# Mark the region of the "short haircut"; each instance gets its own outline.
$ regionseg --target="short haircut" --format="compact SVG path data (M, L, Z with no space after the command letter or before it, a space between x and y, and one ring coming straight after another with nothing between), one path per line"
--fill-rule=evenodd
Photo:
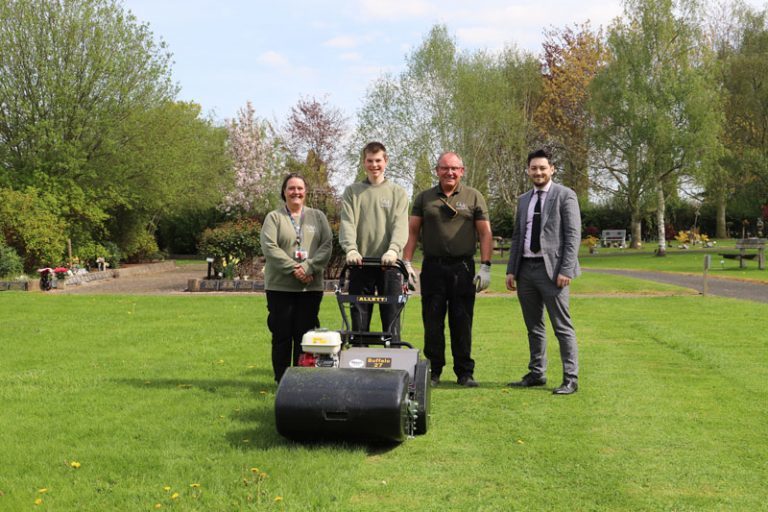
M531 161L536 158L546 158L549 164L551 165L553 164L552 160L551 153L544 149L538 149L528 154L527 161L527 166L529 166Z
M280 195L283 201L286 201L285 192L289 180L295 178L300 179L304 182L305 190L305 194L308 190L308 186L307 181L302 175L298 173L292 172L287 175L282 182L281 191Z
M374 141L368 143L363 149L362 156L364 160L366 154L374 154L380 152L384 152L385 156L386 156L387 151L384 145L379 142Z
M440 160L441 160L446 156L447 156L451 155L456 157L459 161L462 168L464 167L463 159L456 153L451 151L447 151L440 154L437 160L436 166L436 170L438 168L440 164Z

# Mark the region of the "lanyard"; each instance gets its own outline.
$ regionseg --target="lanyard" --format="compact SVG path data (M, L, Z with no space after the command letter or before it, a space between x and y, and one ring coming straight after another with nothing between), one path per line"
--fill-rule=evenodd
M290 220L296 234L296 243L298 248L301 248L302 236L301 237L302 232L302 228L304 217L304 208L302 207L299 219L299 223L297 225L286 204L286 210L288 214Z

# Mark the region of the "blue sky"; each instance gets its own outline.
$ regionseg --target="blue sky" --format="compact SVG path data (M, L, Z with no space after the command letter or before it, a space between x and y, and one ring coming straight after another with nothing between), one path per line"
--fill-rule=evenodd
M194 101L219 120L231 118L250 99L259 117L281 121L301 97L327 98L328 103L341 109L353 124L356 111L362 104L368 85L384 73L397 73L404 68L406 55L419 45L434 23L445 23L460 49L499 49L509 44L539 54L545 28L566 26L591 20L593 26L606 25L622 12L621 0L473 0L270 0L124 0L124 6L135 14L140 21L149 23L152 32L166 42L174 56L173 77L181 87L180 99ZM749 4L763 5L755 0Z

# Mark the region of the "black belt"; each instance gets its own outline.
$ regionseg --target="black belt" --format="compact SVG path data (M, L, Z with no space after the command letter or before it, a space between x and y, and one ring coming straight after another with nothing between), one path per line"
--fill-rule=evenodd
M528 262L544 262L544 258L542 257L523 257L522 260Z
M425 263L430 263L445 265L453 265L465 262L473 262L473 256L465 256L463 257L425 257L424 260Z

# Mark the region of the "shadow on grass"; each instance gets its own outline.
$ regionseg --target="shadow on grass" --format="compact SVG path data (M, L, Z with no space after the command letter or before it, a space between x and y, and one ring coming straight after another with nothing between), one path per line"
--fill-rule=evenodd
M252 372L267 375L256 381L228 379L209 380L201 379L115 379L114 382L131 386L141 389L197 389L210 393L217 393L223 388L247 388L253 393L255 401L261 400L262 406L234 412L230 416L230 420L253 426L250 428L234 430L225 434L228 443L234 448L242 450L261 450L278 447L294 447L312 450L325 450L329 448L350 451L364 450L367 455L378 455L386 453L397 447L399 443L372 440L361 438L340 439L336 438L301 442L287 439L279 435L276 428L273 399L264 400L268 396L273 397L275 387L271 370L261 370L257 369Z
M510 381L489 381L483 380L478 382L478 388L470 388L451 382L447 382L441 381L439 385L432 388L431 393L440 393L443 391L459 391L469 393L476 393L483 390L496 389L507 390L514 393L521 392L545 392L552 393L553 390L560 385L559 381L556 382L550 381L545 385L526 388L522 387L512 387L508 385Z
M308 451L315 451L340 450L352 452L363 451L369 456L385 454L402 444L389 441L368 440L364 438L358 438L344 439L332 438L312 440L295 440L284 438L277 433L274 420L274 415L272 411L265 415L257 411L253 416L261 416L263 423L257 428L237 430L227 433L226 438L232 447L243 450L260 450L277 447L292 448Z
M199 389L211 393L216 393L221 388L227 387L232 388L247 388L257 394L265 390L274 390L275 384L272 378L272 372L269 370L251 370L252 373L266 375L266 379L262 377L253 380L219 379L176 379L172 378L154 379L139 379L135 378L127 379L113 379L114 382L131 386L143 389Z

